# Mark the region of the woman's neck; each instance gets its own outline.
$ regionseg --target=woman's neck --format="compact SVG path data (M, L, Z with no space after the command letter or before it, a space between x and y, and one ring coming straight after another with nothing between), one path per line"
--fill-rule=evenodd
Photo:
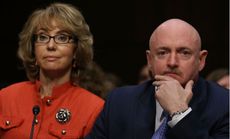
M70 81L70 72L68 72L65 74L61 76L50 76L46 74L42 74L42 71L40 74L40 79L39 79L41 84L40 89L40 94L42 98L46 96L51 96L52 94L53 88L56 86L60 85L69 81Z

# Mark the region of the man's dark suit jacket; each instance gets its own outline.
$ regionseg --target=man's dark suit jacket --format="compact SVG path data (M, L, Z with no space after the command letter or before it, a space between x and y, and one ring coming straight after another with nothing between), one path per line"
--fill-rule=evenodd
M104 108L97 120L92 130L91 134L86 137L86 139L150 139L154 133L155 125L155 117L156 109L154 95L154 89L151 81L135 86L131 86L123 87L113 90L108 97ZM189 105L192 109L192 111L172 128L169 129L166 135L168 139L229 139L229 90L225 89L214 83L208 82L201 78L195 83L193 89L193 97Z

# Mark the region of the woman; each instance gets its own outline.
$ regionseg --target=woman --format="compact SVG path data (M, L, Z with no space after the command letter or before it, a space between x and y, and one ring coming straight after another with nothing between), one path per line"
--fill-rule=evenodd
M69 4L55 3L46 8L34 11L29 18L19 36L20 37L18 55L22 61L29 81L22 82L14 84L1 90L0 95L0 138L3 139L15 138L19 139L32 138L46 139L59 138L82 138L90 131L95 120L103 107L104 101L98 97L81 87L84 83L79 80L88 66L92 62L93 54L92 45L93 39L88 26L79 10Z

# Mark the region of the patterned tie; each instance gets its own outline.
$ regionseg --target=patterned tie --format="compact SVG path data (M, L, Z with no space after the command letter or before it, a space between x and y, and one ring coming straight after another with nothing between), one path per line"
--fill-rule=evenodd
M160 126L157 130L153 135L151 139L166 139L165 135L166 129L167 131L167 126L168 116L166 116L164 120Z

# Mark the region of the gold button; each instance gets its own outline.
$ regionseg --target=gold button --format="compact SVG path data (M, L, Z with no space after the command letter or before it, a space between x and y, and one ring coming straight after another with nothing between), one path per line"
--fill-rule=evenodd
M62 130L61 134L62 132L62 135L64 135L66 134L66 130Z
M35 119L35 124L38 124L38 119Z
M49 99L47 99L46 103L48 106L52 104L50 103L53 102Z
M7 120L5 123L8 127L10 125L10 121Z

